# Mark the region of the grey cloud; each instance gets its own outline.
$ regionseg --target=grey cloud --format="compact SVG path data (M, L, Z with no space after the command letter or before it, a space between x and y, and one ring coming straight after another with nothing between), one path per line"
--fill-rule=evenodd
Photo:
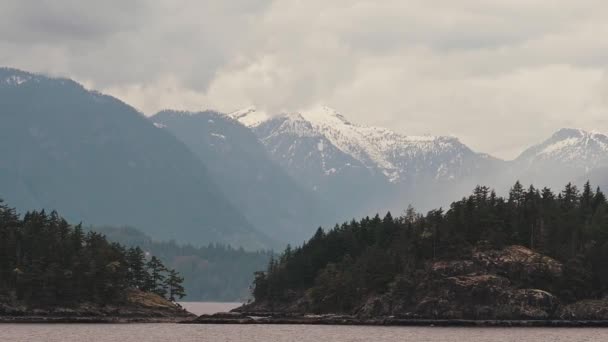
M194 109L211 108L228 111L253 104L273 112L304 109L320 104L331 105L356 122L388 126L409 134L451 134L460 136L476 150L509 157L563 125L608 131L605 73L607 69L608 44L600 38L608 34L608 2L597 0L495 0L382 0L273 0L110 0L97 2L77 0L4 0L0 14L0 64L70 77L117 96L150 114L162 108ZM495 136L497 131L512 133L503 139Z
M5 1L0 15L2 31L0 31L0 39L8 41L34 43L47 43L64 44L70 41L95 40L125 30L133 29L137 27L139 16L146 16L147 2L143 0L110 0L93 2L89 1L67 0L23 0L21 1Z
M95 2L72 0L49 1L9 0L0 15L0 44L11 47L15 54L7 54L0 62L11 65L54 74L64 74L103 88L120 85L139 84L144 85L156 82L166 77L177 77L185 87L205 91L218 69L229 61L234 50L234 45L252 23L252 16L260 12L272 2L265 0L242 0L237 2L225 1L115 0ZM23 57L23 53L32 53L35 49L37 56ZM42 62L41 53L51 59Z

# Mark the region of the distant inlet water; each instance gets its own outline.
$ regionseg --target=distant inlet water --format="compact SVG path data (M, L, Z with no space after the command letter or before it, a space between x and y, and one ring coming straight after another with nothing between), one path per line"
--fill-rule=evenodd
M188 311L194 314L199 315L208 314L212 314L220 312L227 312L242 305L242 303L237 303L215 302L180 302L179 304L183 307Z

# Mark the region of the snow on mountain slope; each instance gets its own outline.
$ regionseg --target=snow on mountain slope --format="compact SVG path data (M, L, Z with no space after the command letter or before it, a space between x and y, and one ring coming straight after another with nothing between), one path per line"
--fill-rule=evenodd
M266 112L259 111L254 107L249 107L247 108L230 113L228 116L240 122L246 126L252 128L250 127L255 127L271 118Z
M423 136L407 136L384 128L363 126L352 123L338 112L325 106L310 110L271 117L252 108L230 114L234 118L255 130L265 143L276 142L276 136L284 136L318 138L318 153L323 155L320 161L327 160L328 144L342 153L352 158L366 168L380 171L391 183L398 183L415 176L423 176L438 179L453 179L470 172L466 170L465 160L478 158L488 160L489 158L477 154L453 137ZM323 171L337 170L342 166L352 166L352 162L347 163L351 165L339 165Z
M580 166L588 169L592 169L608 163L608 136L598 133L585 131L580 129L574 129L564 128L552 135L549 139L538 145L532 147L525 151L517 160L529 163L548 161L567 163Z
M569 182L581 183L587 180L595 181L600 179L601 170L608 168L608 136L598 133L586 131L579 129L564 128L553 134L550 138L539 144L531 147L526 150L512 163L511 168L512 179L516 178L529 183L558 188Z
M369 168L379 168L392 180L397 180L399 176L395 173L396 168L387 157L386 153L382 150L382 146L378 144L376 138L378 133L382 134L382 129L361 127L353 124L347 120L338 112L327 107L323 107L312 110L299 113L306 121L310 123L315 131L326 138L341 151L352 156Z
M17 86L29 81L33 78L32 77L28 75L27 76L15 75L11 75L9 76L4 78L0 80L0 83L7 85Z
M67 79L61 78L53 78L27 72L15 69L3 67L0 67L0 86L7 87L16 87L21 86L30 82L40 83L48 80L52 80L58 84L63 85L69 82L73 84L77 84L75 82Z
M271 155L285 168L292 171L292 175L297 178L306 179L311 181L309 185L315 190L321 186L314 175L331 176L347 173L351 170L367 170L366 166L349 154L340 149L326 137L311 123L299 114L286 114L279 116L273 117L257 126L254 130Z

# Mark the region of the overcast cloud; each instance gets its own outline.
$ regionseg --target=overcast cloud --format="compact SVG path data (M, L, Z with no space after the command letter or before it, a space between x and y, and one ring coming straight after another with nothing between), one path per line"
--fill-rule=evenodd
M0 65L68 77L118 97L149 115L163 108L230 111L251 105L271 112L292 111L323 104L336 108L352 121L388 127L409 134L455 135L474 149L508 159L562 127L578 127L608 133L608 2L601 0L293 0L115 0L95 1L71 0L0 0Z

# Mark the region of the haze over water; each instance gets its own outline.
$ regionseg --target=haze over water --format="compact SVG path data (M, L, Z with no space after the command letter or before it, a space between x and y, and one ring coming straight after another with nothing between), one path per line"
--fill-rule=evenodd
M217 302L180 302L180 304L183 308L192 313L197 315L210 314L221 312L227 312L238 307L242 305L241 303Z

